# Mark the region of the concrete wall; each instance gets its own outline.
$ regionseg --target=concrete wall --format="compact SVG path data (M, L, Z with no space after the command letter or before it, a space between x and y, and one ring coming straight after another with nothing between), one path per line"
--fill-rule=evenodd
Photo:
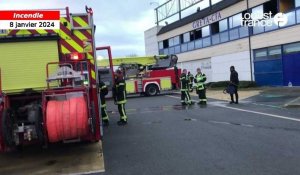
M144 32L145 49L145 54L148 55L159 55L158 45L157 36L158 31L163 27L161 26L156 26L152 28L151 28Z
M239 74L239 79L242 80L250 81L251 80L250 61L250 55L249 51L243 51L245 52L240 52L224 55L216 56L211 58L212 72L212 80L213 82L222 81L228 81L230 77L230 66L235 66L236 69Z
M279 45L289 43L295 42L299 42L300 40L300 35L299 33L300 29L300 25L298 25L284 29L274 31L262 34L256 35L251 37L251 41L252 49L255 49L267 47Z
M197 68L201 68L201 71L206 74L207 78L207 79L206 83L211 82L213 77L212 73L211 58L208 58L204 59L196 60L184 62L179 63L178 66L182 69L186 69L192 73L195 76L197 72Z

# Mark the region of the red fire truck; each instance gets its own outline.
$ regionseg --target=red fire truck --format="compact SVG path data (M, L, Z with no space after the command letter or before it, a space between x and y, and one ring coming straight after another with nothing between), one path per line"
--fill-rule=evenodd
M126 81L126 90L128 95L135 94L144 94L148 96L154 96L160 93L169 92L179 88L179 75L181 74L181 70L177 68L176 64L178 59L176 55L164 55L160 56L144 57L122 58L118 58L109 60L110 69L105 68L101 67L98 68L100 79L108 85L112 84L110 81L110 71L113 66L119 66L123 73ZM103 60L101 65L102 66L106 64Z
M61 11L60 26L60 30L8 30L0 34L0 48L1 52L0 73L0 152L12 150L17 147L26 145L37 144L46 145L50 143L62 142L87 141L97 141L101 139L101 131L97 85L97 73L95 49L95 26L93 22L93 12L91 8L86 7L86 13L69 13L69 7L62 9L54 9Z

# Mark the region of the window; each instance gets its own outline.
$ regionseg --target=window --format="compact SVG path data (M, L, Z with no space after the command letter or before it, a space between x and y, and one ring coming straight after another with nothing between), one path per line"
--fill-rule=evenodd
M219 30L220 32L228 30L228 26L227 17L226 19L219 21Z
M183 44L181 46L181 52L186 52L188 50L187 43Z
M219 22L214 22L216 23L211 24L211 34L213 35L219 33L220 29L219 31Z
M163 54L165 55L169 55L168 49L164 49Z
M220 42L220 34L216 34L212 36L212 41L213 45L219 44Z
M195 43L195 48L198 49L203 47L202 40L196 40Z
M281 46L274 46L276 47L272 47L268 48L268 58L273 59L280 59L281 57Z
M267 21L269 22L270 20L270 24L272 21L272 26L267 26L269 25L265 26L265 31L271 31L277 29L278 29L279 26L276 24L275 23L274 18L272 18Z
M164 40L163 43L163 48L168 48L169 46L169 41L168 40Z
M284 45L283 48L285 54L295 53L300 52L300 43L294 43L292 44Z
M170 47L174 46L174 38L170 38L168 41L169 48Z
M177 46L175 46L175 54L177 54L181 52L181 46L179 45Z
M227 42L229 40L228 31L220 33L220 42Z
M180 38L181 37L178 36L174 37L174 46L177 45L181 44L180 43Z
M159 49L163 49L164 48L163 43L164 42L159 42L158 45L159 45Z
M239 28L240 39L241 38L245 37L249 35L248 30L248 26L246 26Z
M239 29L234 29L229 31L230 36L230 40L234 40L239 38Z
M190 33L189 32L184 34L183 35L183 42L185 43L190 41Z
M279 7L281 12L287 12L292 10L295 9L295 0L279 0Z
M275 15L279 12L278 9L278 4L277 0L271 0L269 1L264 4L264 13L268 13L270 12L273 14L271 15Z
M300 7L300 0L295 0L295 7Z
M255 20L262 19L264 14L264 9L263 5L260 5L260 6L253 8L252 7L251 14L252 16L252 13L254 18L251 19Z
M207 47L211 45L211 39L212 38L208 37L204 39L203 40L203 47Z
M238 14L233 16L229 18L229 27L232 28L240 26L242 21L241 22L242 18L242 13L240 13Z
M200 7L200 10L202 10L209 7L210 5L210 0L202 0L199 4L198 6Z
M175 47L171 47L170 49L169 47L169 54L175 54Z
M195 36L193 35L195 35L193 30L192 32L191 30L190 35L190 41L194 41L195 40Z
M202 32L199 28L198 30L195 30L195 40L202 38Z
M267 49L258 49L260 50L256 50L255 49L254 54L255 61L264 60L268 59L267 58Z
M205 37L210 35L210 26L205 26L207 27L203 27L202 30L202 37Z
M211 0L211 4L213 5L218 3L222 1L223 0Z
M283 27L292 25L296 24L296 23L295 19L296 21L295 16L295 11L291 11L293 12L286 13L286 14L288 18L288 23L284 26Z
M189 51L194 50L195 44L194 46L194 42L190 42L189 44L188 42L188 49Z
M264 32L264 27L260 25L255 25L257 26L253 27L253 34L258 34Z

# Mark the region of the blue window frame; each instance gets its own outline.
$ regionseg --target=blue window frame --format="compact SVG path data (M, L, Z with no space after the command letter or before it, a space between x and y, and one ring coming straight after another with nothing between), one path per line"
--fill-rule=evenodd
M170 49L164 49L163 54L165 55L169 55L169 51L168 50Z

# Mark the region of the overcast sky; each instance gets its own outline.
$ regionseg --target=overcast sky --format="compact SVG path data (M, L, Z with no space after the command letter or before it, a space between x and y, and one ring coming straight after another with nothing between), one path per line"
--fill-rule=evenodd
M144 31L155 25L154 9L157 5L157 3L153 3L150 6L150 2L158 2L157 0L151 1L153 0L0 0L0 10L15 9L37 9L62 8L69 6L71 13L80 13L85 11L85 5L92 7L94 12L94 21L97 26L96 35L96 42L97 46L104 46L108 45L112 46L113 56L116 57L131 55L132 54L145 55L144 40Z

